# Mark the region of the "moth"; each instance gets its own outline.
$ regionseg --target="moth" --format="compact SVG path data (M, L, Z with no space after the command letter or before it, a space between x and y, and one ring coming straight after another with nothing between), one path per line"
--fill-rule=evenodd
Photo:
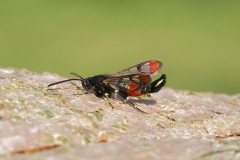
M81 81L82 87L88 92L94 93L97 97L102 98L106 98L111 106L113 107L108 98L116 98L125 102L135 109L141 112L146 113L138 108L131 99L128 99L128 97L138 97L147 94L155 93L161 90L161 88L165 85L166 81L166 75L162 74L159 78L152 82L152 76L157 75L159 71L162 66L162 62L155 60L150 60L135 65L112 74L108 74L98 75L86 78L83 77L73 72L70 73L78 78L73 78L64 80L49 84L48 87L62 83L70 81Z

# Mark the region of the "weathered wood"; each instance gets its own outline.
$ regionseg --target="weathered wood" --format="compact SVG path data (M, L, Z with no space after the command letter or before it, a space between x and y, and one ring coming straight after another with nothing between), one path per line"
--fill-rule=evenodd
M240 95L234 95L232 96L224 94L202 93L187 91L177 91L172 89L166 88L150 97L144 97L140 100L134 99L139 108L149 114L143 114L139 112L131 107L116 100L110 100L115 105L114 109L109 105L107 101L98 98L91 94L86 94L76 86L81 86L79 82L61 84L47 89L47 84L64 79L56 75L48 73L38 74L26 70L0 69L0 158L9 159L63 159L120 159L182 159L187 160L198 159L240 159Z

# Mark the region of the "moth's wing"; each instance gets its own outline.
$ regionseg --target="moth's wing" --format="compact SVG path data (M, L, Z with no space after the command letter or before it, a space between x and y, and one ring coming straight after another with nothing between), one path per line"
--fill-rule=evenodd
M148 60L150 61L146 61L133 66L128 68L112 74L114 76L121 76L128 75L141 74L154 75L158 74L159 71L162 66L162 63L160 61L154 60Z
M145 74L127 74L129 75L116 76L112 76L104 80L103 79L103 83L106 83L111 86L115 89L120 90L124 92L129 93L141 90L143 87L147 86L151 83L151 79L149 75Z

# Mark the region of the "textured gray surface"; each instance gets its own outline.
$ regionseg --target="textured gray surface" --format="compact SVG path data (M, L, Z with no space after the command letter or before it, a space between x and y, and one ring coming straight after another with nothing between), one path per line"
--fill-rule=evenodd
M79 90L76 85L81 86L79 82L74 85L70 83L66 83L52 87L49 91L46 86L50 83L64 79L56 75L48 73L38 74L26 70L0 69L0 159L47 159L51 160L60 159L124 159L128 158L133 159L181 159L185 160L196 159L240 159L240 95L235 95L231 96L224 94L202 93L183 91L177 91L172 89L166 88L150 97L145 97L141 100L134 100L137 106L150 114L143 114L135 110L131 107L118 101L112 100L115 106L113 110L106 101L98 98L91 94L83 94L83 91Z

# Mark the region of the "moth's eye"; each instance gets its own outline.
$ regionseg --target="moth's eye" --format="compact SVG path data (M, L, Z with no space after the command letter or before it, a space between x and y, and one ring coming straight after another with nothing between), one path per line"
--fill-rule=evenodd
M90 80L86 80L82 81L82 86L86 89L92 88L91 87L89 81Z

